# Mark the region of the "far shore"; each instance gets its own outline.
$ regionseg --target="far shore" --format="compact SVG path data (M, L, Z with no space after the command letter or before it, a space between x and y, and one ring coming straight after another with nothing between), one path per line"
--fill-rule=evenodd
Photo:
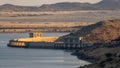
M77 30L82 27L92 24L94 23L85 23L71 22L66 22L68 23L62 22L31 22L33 23L27 22L20 22L22 23L16 22L8 22L0 21L0 33L20 33L35 32L73 32Z

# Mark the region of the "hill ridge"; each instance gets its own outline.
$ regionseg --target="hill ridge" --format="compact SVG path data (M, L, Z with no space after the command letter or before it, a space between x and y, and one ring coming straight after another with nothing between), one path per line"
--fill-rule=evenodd
M114 20L109 20L98 22L98 23L83 27L84 28L80 29L77 31L69 35L78 36L84 37L83 40L83 41L91 43L105 43L106 41L106 43L111 41L111 40L116 38L120 36L120 20L118 19Z
M87 3L73 2L63 2L52 4L43 4L43 5L38 7L36 6L22 6L9 4L5 4L0 6L0 11L68 11L72 10L70 11L83 10L120 10L120 1L119 3L120 0L103 0L95 4Z

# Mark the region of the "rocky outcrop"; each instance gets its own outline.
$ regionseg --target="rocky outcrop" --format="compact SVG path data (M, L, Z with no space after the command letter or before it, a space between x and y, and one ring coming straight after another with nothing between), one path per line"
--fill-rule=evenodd
M94 64L88 65L81 67L79 68L120 68L120 53L107 53L106 55L106 59L102 60L101 61Z
M116 39L115 39L108 43L103 45L104 46L94 46L87 48L82 49L77 51L74 53L72 54L76 55L79 59L87 60L87 61L91 60L95 60L93 64L82 66L84 67L79 67L82 68L119 68L120 66L120 37Z

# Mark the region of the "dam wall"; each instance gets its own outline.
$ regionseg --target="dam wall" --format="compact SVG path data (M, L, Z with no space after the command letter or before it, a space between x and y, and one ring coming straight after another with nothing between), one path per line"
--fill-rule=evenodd
M47 48L54 49L76 49L83 48L89 46L91 46L91 44L83 42L82 39L82 37L72 36L64 37L61 41L60 38L62 37L55 37L57 36L49 37L45 37L41 35L43 34L39 33L30 33L30 37L28 38L21 38L13 39L9 41L8 46L13 47L19 47L34 48L44 48L49 49Z
M50 49L54 49L54 43L52 42L30 42L26 43L27 46L25 47L32 48L39 48Z

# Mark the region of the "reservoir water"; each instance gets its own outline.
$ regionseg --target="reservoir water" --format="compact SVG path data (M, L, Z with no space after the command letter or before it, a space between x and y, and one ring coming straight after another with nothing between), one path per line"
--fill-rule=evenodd
M69 55L72 53L68 52L61 50L44 49L37 49L21 48L15 48L7 47L7 43L8 43L10 39L24 37L28 37L28 34L26 33L1 33L0 36L0 68L76 68L83 65L89 64L90 63L82 60L78 60L76 56ZM67 34L68 33L45 33L42 35L47 36L59 36Z

